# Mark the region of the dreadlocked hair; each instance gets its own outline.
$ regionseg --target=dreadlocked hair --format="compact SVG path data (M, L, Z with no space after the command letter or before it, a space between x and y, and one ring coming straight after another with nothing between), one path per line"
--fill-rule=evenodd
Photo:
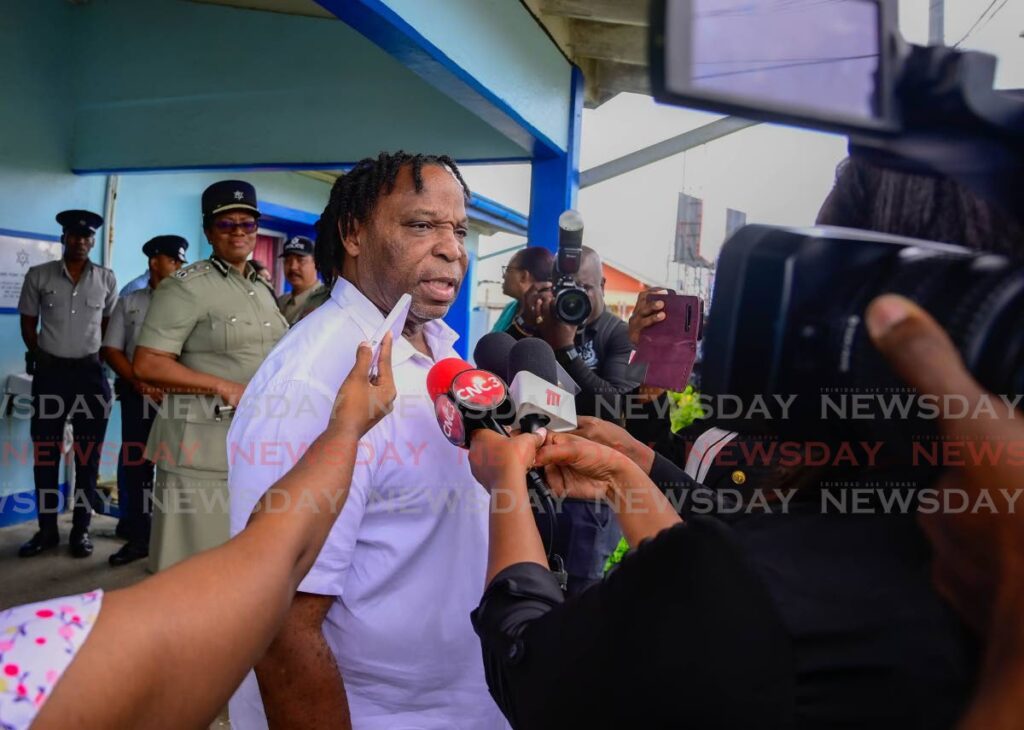
M470 193L455 161L446 155L409 154L403 151L393 153L380 153L377 158L366 158L357 163L350 171L338 177L331 190L328 203L316 224L317 236L314 259L317 270L327 286L331 286L340 274L345 255L343 241L351 232L355 223L364 223L369 220L380 197L393 191L399 171L406 166L410 166L417 194L423 190L422 170L425 166L434 165L448 169L459 182L468 202Z

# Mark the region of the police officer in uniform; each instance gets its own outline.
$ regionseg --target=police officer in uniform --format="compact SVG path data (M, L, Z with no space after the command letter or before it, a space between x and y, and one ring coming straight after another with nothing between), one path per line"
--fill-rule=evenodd
M314 259L315 242L304 236L295 236L286 242L280 255L284 264L284 274L292 289L278 298L278 305L287 322L292 325L299 320L311 298L324 291L326 287L319 281Z
M229 537L226 438L232 409L237 405L246 384L288 327L276 304L273 291L247 261L256 245L259 213L255 188L244 181L228 180L213 184L202 193L203 230L214 251L211 257L180 269L155 291L137 343L133 365L134 376L167 390L166 402L154 422L147 445L147 455L156 465L149 569L159 571L195 553L221 544Z
M58 475L66 421L71 418L75 444L75 472L73 525L70 540L71 555L86 558L94 551L88 532L94 503L101 448L109 416L110 390L98 353L104 329L118 299L114 272L91 262L88 256L95 243L95 231L104 224L102 217L87 210L67 210L55 216L63 231L61 241L64 247L62 259L31 267L26 275L19 302L22 337L28 349L27 370L34 375L32 389L34 408L30 429L34 447L34 478L38 509L39 531L19 549L19 557L33 557L58 545L57 511L59 504Z
M149 556L150 507L154 465L143 455L152 424L163 396L161 390L135 377L132 368L132 361L138 338L155 290L164 279L178 271L186 260L187 240L177 235L162 235L149 240L141 249L148 259L149 279L146 288L134 291L119 299L105 333L101 354L118 376L114 386L121 404L122 449L119 455L118 488L122 522L128 542L118 551L109 557L111 566L124 565Z

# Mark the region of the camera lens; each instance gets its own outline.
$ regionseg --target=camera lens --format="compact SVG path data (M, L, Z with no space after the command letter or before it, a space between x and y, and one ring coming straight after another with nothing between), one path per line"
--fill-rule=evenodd
M997 395L1015 395L1021 393L1024 385L1024 270L1003 257L984 255L941 255L897 262L892 274L878 287L872 289L862 303L862 309L875 296L884 293L896 293L913 300L932 315L947 332L960 353L967 368L983 386ZM863 328L854 349L851 385L868 390L882 386L896 386L900 383L873 346Z
M557 293L555 301L555 316L565 323L578 326L584 323L591 314L591 305L587 294L581 289L567 289Z

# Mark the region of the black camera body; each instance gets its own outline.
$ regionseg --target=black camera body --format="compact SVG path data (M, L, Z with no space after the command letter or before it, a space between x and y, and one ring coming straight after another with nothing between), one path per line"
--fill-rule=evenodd
M750 225L737 232L721 250L705 344L704 392L713 396L729 394L747 405L766 398L789 403L785 419L770 409L743 408L725 427L798 439L840 440L866 437L898 443L931 435L942 404L920 403L913 391L902 384L870 342L862 317L866 306L876 296L889 292L903 295L928 310L949 333L973 375L994 394L1024 394L1024 268L1010 259L953 246L849 229L824 227L797 229Z
M704 348L703 393L744 402L795 397L783 415L755 408L716 422L725 427L803 440L873 438L900 445L932 435L948 404L922 404L895 376L869 342L862 316L872 298L887 291L904 295L930 312L949 333L971 373L990 391L1010 400L1024 392L1024 269L1018 261L941 244L839 228L792 229L748 225L724 244L718 262ZM652 0L651 49L652 90L659 101L756 119L848 134L852 154L875 165L913 174L942 174L958 181L989 202L1012 212L1021 210L1024 167L1024 97L994 89L995 58L944 46L924 47L907 45L897 30L896 3L891 0L845 0L801 6L799 11L773 0ZM842 407L855 398L855 410Z
M592 312L592 306L586 290L576 281L575 276L579 272L583 255L583 220L575 210L567 210L559 217L559 245L554 274L555 283L553 289L554 299L552 309L554 316L564 323L579 327L588 320Z

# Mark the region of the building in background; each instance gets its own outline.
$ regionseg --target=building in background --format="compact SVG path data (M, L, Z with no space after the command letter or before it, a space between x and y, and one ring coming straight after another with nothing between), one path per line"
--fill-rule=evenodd
M0 79L7 111L0 120L0 265L7 305L0 310L0 383L17 393L27 385L16 305L19 283L28 264L60 256L55 212L79 207L96 211L106 219L92 254L95 261L114 270L121 286L144 272L141 244L156 234L179 234L190 240L190 261L211 254L200 225L200 194L210 183L223 178L245 179L257 188L262 212L258 258L273 268L283 238L310 233L327 200L333 178L359 159L395 149L449 154L462 165L517 162L531 165L530 235L535 240L555 239L558 214L575 203L583 78L525 6L517 2L491 2L483 13L477 0L98 0L7 0L0 25ZM7 412L1 438L5 458L0 464L0 525L34 518L13 495L32 491L32 457L27 420ZM527 220L491 201L475 197L470 206L474 235L467 241L471 263L466 285L446 319L462 336L463 352L468 352L477 237L495 230L526 232ZM121 432L116 406L106 433L109 441ZM116 464L105 458L100 476L112 478ZM114 440L104 453L118 451Z

